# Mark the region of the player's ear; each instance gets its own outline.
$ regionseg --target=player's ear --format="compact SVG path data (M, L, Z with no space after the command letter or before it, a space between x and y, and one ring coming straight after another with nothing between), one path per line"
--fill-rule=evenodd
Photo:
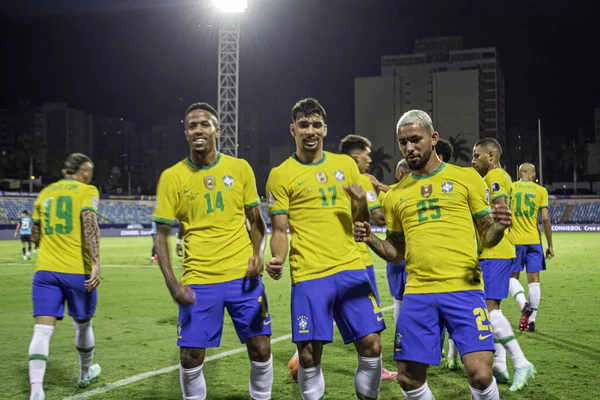
M434 131L431 136L432 138L432 145L435 149L435 146L438 141L439 137L439 133L436 131Z
M215 136L218 137L220 137L220 133L221 133L220 127L217 127L215 132Z
M325 137L327 136L327 132L328 128L327 124L324 124L323 127L323 132L324 130L323 137Z
M293 122L291 125L290 123L290 133L292 137L295 137L295 130Z

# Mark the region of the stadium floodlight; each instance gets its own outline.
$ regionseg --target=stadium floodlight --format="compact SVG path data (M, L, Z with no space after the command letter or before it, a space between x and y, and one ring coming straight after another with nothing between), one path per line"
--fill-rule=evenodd
M247 0L215 0L215 4L217 8L223 12L228 13L243 13L247 8L248 4Z

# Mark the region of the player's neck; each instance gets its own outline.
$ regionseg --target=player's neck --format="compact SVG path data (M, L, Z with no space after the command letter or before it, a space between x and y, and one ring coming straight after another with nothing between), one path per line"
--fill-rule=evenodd
M433 173L439 169L443 162L436 156L432 155L427 163L422 169L418 170L412 170L411 173L416 176L422 176L429 175Z
M502 169L502 167L500 163L499 162L497 163L490 164L490 166L488 170L488 174L491 170L495 169L499 169L498 168Z
M199 167L209 166L216 162L218 155L218 151L214 150L204 155L201 155L193 151L190 154L190 159L193 164Z
M301 163L306 164L311 164L319 162L323 159L323 151L324 150L320 149L314 152L305 152L301 149L297 149L296 153L296 157Z

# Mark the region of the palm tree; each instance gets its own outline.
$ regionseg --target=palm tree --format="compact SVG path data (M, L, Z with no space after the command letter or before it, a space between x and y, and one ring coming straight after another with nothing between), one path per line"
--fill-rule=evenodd
M454 137L449 137L448 140L453 147L453 160L455 161L460 160L466 162L470 162L471 158L470 156L471 150L467 146L467 141L463 136L462 138L460 133Z
M382 180L384 176L384 169L389 173L392 171L387 161L393 157L385 153L383 145L378 148L371 152L370 156L372 161L371 162L370 171L378 180Z

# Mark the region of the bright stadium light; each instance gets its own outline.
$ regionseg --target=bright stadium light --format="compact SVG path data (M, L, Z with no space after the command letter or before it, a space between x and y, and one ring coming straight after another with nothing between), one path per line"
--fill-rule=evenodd
M215 4L217 8L223 12L230 13L243 13L247 8L248 4L247 0L215 0Z

